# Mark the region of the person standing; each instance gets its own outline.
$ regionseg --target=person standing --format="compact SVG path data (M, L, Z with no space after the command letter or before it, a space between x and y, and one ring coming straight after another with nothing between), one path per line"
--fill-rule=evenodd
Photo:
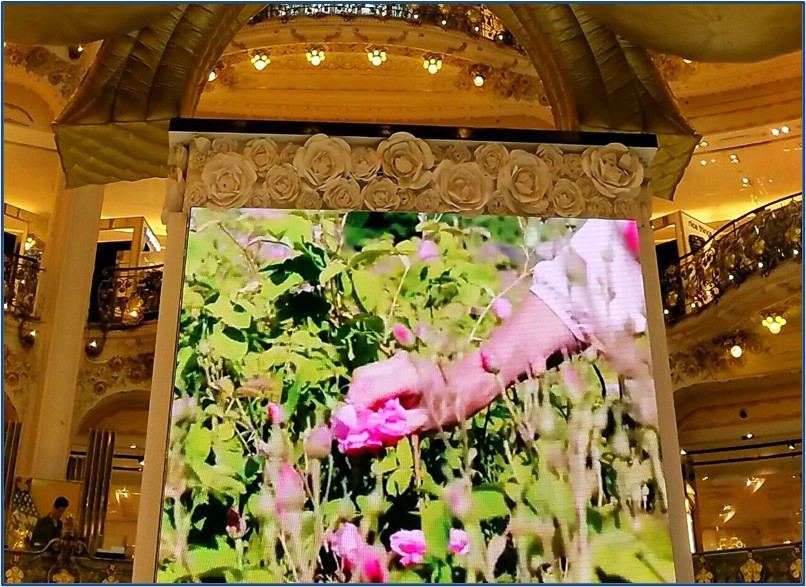
M31 541L32 546L40 548L48 545L52 540L61 536L62 528L63 524L61 519L66 510L70 503L65 497L61 496L55 500L52 511L38 520L33 532Z

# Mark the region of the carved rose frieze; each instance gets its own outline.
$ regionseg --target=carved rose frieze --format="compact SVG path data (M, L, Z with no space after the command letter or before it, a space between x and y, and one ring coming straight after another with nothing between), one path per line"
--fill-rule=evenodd
M130 355L116 355L104 361L98 361L86 359L82 362L78 377L78 391L76 405L77 412L83 415L94 405L103 398L120 392L130 391L134 389L150 389L153 369L154 352L147 352Z
M186 210L199 206L222 209L246 207L394 211L429 211L574 217L637 218L647 182L644 161L638 153L620 144L590 147L543 145L510 147L502 143L424 140L406 132L398 132L386 138L352 144L345 139L319 134L285 142L268 138L241 140L196 136L187 147L175 146L172 160L177 162L169 176L175 179L166 202L166 211Z
M34 75L44 80L56 89L58 95L65 101L70 98L77 88L81 80L85 67L78 63L65 61L45 47L36 46L32 47L26 47L8 44L4 50L4 65L7 66L24 68L26 72Z
M4 344L4 374L3 389L10 399L18 415L21 416L33 391L31 387L36 383L33 375L35 371L32 361L27 358L27 354L14 351L8 346Z

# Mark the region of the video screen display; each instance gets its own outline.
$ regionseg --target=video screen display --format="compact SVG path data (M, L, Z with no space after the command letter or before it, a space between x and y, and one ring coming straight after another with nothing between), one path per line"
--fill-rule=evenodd
M214 211L195 207L190 215L156 579L160 582L308 583L317 582L419 583L424 582L671 582L675 579L660 450L636 223L632 221L549 219L441 214L257 210Z

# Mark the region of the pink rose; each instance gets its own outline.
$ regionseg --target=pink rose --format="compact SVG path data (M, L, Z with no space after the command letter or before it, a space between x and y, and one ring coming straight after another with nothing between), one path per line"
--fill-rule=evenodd
M464 530L456 529L451 529L450 531L448 551L454 554L463 555L468 554L470 550L469 539L467 534Z
M237 510L231 507L227 516L226 533L233 539L239 539L243 537L247 529L245 518L241 517Z
M508 298L503 296L499 296L492 302L491 309L494 315L500 320L506 320L512 315L512 305Z
M370 583L388 583L387 554L383 548L375 546L371 547L365 545L361 550L359 555L360 561L360 574L363 582Z
M403 409L398 398L388 400L376 411L365 409L358 410L351 404L347 404L334 414L332 428L341 452L348 455L377 450L386 446L393 446L401 439L409 435L425 423L425 418L419 411Z
M268 410L267 410L269 419L272 424L279 425L284 423L286 419L285 412L281 406L271 401L268 406Z
M498 374L500 371L500 364L495 356L490 352L486 350L481 350L480 353L481 367L487 372L493 374Z
M392 328L392 333L398 344L406 348L412 348L416 342L416 337L409 328L401 324L397 324Z
M396 554L400 556L400 564L404 567L423 563L426 550L426 543L424 534L422 530L400 530L391 535L390 540L390 547Z
M307 455L312 458L319 459L327 458L330 454L332 441L332 432L327 426L318 426L309 432L305 441L304 448Z
M363 546L365 545L357 527L351 523L345 523L340 526L338 530L329 536L328 543L331 549L341 560L344 567L349 569L356 565L360 562L358 556Z
M440 258L440 252L435 242L430 240L422 240L419 242L418 253L418 258L422 261L428 261L435 260Z
M276 511L280 513L300 510L306 501L306 497L303 479L289 461L284 461L274 479L275 501Z
M639 236L637 223L633 221L628 221L620 223L621 233L624 240L624 243L628 250L637 258L639 257Z

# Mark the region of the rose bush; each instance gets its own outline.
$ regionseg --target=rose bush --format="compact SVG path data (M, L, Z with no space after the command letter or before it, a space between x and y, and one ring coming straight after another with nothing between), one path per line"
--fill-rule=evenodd
M422 416L401 397L360 409L344 401L355 370L401 351L444 365L472 350L527 297L537 249L567 239L576 222L422 215L401 215L195 210L188 242L161 530L159 582L527 582L656 581L673 579L666 507L646 340L631 333L592 346L583 354L504 389L499 400L454 428L430 435L410 435ZM266 256L265 249L280 246L288 254ZM486 357L487 370L495 374L497 357Z

